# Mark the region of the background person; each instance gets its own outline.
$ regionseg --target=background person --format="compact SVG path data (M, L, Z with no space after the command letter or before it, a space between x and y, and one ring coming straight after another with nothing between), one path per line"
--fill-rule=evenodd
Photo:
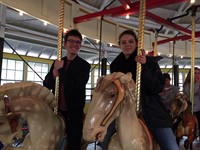
M193 108L193 112L196 117L198 121L198 127L200 131L200 69L197 67L195 67L194 70L194 93ZM190 83L191 83L190 79L191 73L191 69L188 73L183 85L183 91L187 96L187 98L190 102Z
M171 82L171 78L169 74L167 73L163 73L163 74L165 81L164 89L163 90L160 94L162 103L163 103L166 109L170 112L171 108L172 101L174 98L179 92L179 87L177 87L173 85L171 85L170 80Z
M83 111L85 104L85 88L87 81L88 83L90 68L90 64L78 56L78 53L81 47L82 37L79 31L74 29L69 31L65 34L64 41L64 45L67 51L67 56L63 57L61 61L55 60L51 67L50 71L45 78L43 85L55 92L55 80L56 76L59 76L59 83L60 81L59 90L59 101L58 110L64 117L66 123L67 145L68 150L81 150L81 143L83 124L83 118L84 114Z

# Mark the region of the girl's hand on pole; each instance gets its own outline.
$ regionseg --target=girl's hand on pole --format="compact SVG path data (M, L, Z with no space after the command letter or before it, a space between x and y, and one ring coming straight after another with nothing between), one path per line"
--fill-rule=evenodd
M143 50L139 50L141 51L141 55L139 55L135 57L135 61L141 63L141 64L145 64L146 62L146 57L145 50L141 49Z

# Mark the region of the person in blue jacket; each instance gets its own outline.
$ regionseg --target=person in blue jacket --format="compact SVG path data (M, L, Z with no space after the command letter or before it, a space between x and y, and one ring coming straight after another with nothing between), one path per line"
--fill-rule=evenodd
M83 124L83 120L84 114L83 110L85 105L85 94L86 88L85 88L89 78L90 68L90 64L86 61L78 56L78 53L81 47L82 40L82 36L78 30L73 29L68 31L65 35L64 40L64 45L67 51L67 56L63 57L61 61L55 60L51 67L50 72L46 76L43 85L53 91L54 94L55 90L55 80L56 76L59 76L59 99L58 112L61 113L65 120L66 124L67 146L68 150L81 150L81 143Z

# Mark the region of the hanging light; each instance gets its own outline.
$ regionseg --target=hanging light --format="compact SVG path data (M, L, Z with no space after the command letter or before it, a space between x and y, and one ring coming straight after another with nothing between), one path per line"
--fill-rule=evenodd
M19 11L19 15L22 16L23 16L24 12L23 14L23 11Z
M97 45L100 41L101 40L96 39L96 40Z
M128 5L125 6L127 7L125 8L130 9L130 6Z
M47 27L48 22L47 24L47 21L43 21L45 27L46 25Z
M126 14L126 19L129 19L129 14Z
M63 28L63 32L66 33L67 31L67 29L65 28Z

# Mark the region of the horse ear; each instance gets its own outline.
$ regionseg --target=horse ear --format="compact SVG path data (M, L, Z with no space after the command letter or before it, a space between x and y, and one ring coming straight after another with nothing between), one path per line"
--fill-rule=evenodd
M131 80L132 78L132 73L130 72L128 72L127 75L130 76Z
M120 77L120 81L123 83L129 83L132 79L132 75L129 71L129 73L125 74L124 75Z

